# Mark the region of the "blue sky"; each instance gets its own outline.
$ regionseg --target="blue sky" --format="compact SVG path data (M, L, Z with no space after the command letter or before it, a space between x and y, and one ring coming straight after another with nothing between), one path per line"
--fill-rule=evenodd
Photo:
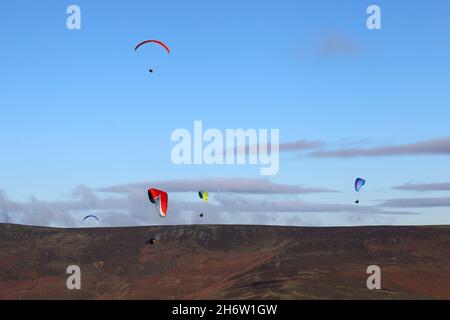
M246 1L135 1L124 3L109 1L24 1L4 1L0 15L0 28L2 33L0 114L2 121L0 128L0 188L11 203L27 204L32 196L50 203L70 199L73 188L82 185L93 189L144 182L192 179L236 178L259 179L259 167L173 166L170 157L172 131L178 128L192 129L194 120L202 120L206 128L280 128L281 143L300 141L324 141L327 149L366 148L411 144L449 137L450 102L450 4L446 1ZM353 201L352 184L356 176L364 176L369 181L364 199L368 205L376 205L391 198L450 197L447 189L427 192L391 190L407 183L445 183L450 181L449 152L437 154L343 158L335 157L319 158L300 152L282 153L279 175L269 178L273 183L331 188L339 193L294 195L294 199L319 203L346 203ZM449 206L431 207L399 209L422 213L385 220L364 220L359 223L449 224ZM366 29L366 8L371 4L380 5L382 12L382 31ZM81 7L82 30L66 29L66 9L72 3ZM320 214L308 213L318 219L318 224L333 225L355 224L339 214L325 212ZM134 53L133 47L144 39L161 39L172 48L170 56L158 47L147 47ZM150 75L147 70L150 66L156 72ZM14 211L8 217L14 221Z

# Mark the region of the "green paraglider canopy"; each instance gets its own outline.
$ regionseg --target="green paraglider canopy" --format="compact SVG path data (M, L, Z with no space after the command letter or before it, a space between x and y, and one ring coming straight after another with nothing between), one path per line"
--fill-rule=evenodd
M199 191L198 194L199 194L199 198L205 200L203 201L207 203L209 198L209 193L205 191Z

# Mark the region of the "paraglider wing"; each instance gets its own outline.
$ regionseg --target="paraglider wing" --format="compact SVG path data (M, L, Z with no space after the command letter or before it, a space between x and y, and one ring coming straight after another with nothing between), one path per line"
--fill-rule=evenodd
M95 219L99 222L99 218L94 215L89 215L85 217L84 217L83 221L85 221L90 218L94 218Z
M135 47L135 51L141 47L142 46L149 43L155 43L161 46L170 54L170 49L167 45L160 41L156 40L147 40L140 43Z
M366 182L367 181L361 178L357 178L355 182L355 189L358 193L361 189L363 185L364 186Z
M163 218L166 218L168 205L168 195L166 192L156 189L150 188L148 191L149 200L155 205L159 215Z
M204 191L200 191L198 192L200 199L204 200L204 202L208 202L209 197L209 193Z

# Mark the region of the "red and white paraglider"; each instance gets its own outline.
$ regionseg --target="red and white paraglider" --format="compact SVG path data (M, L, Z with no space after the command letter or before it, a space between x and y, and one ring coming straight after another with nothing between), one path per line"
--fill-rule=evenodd
M150 43L154 43L160 46L166 50L169 55L170 53L170 49L166 44L161 41L157 40L148 40L141 42L136 46L134 50L136 51L142 46ZM154 71L151 67L148 71L151 73L155 72Z
M149 200L154 204L157 210L157 211L161 218L166 218L168 206L168 194L165 192L157 189L151 188L148 191Z
M141 47L142 46L149 43L153 43L157 44L161 46L170 54L170 48L165 44L161 41L157 40L147 40L140 43L135 47L135 51Z

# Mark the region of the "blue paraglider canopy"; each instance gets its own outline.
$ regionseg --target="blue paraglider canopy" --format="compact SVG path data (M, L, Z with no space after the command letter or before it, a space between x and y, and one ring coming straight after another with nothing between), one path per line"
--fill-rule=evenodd
M85 221L90 218L96 219L99 223L99 218L97 216L93 215L89 215L87 216L82 220Z
M361 189L363 185L364 186L366 182L366 180L361 178L357 178L355 182L355 189L358 193Z

